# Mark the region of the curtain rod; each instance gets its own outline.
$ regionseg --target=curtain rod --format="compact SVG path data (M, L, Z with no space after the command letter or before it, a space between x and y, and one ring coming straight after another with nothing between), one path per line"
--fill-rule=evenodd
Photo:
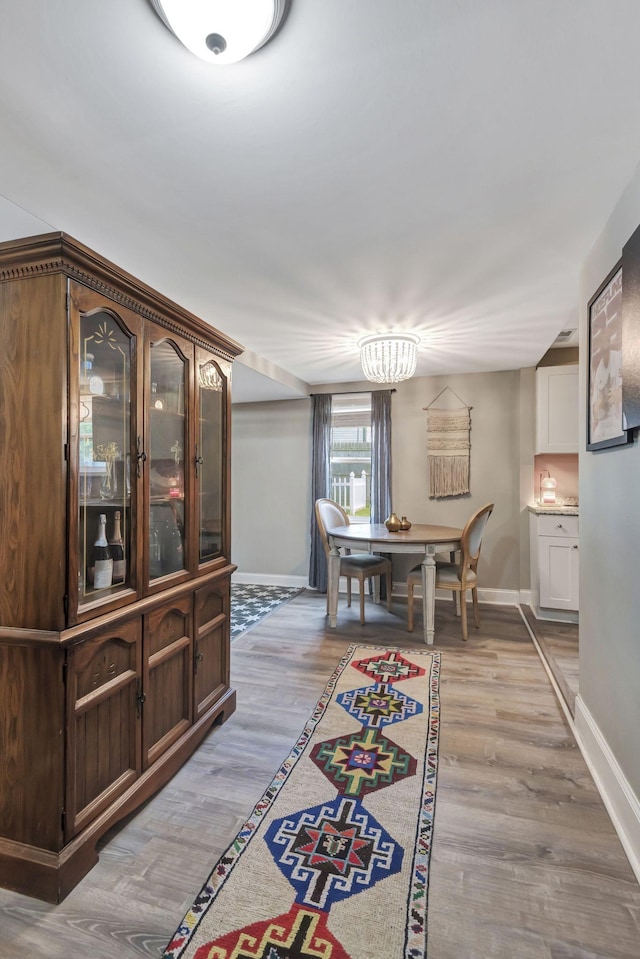
M336 395L336 392L347 395L353 394L354 395L366 393L381 392L385 390L360 390L356 391L350 390L343 391L339 391L328 393L323 393L319 394L313 393L307 394L311 397L318 395ZM392 388L388 391L391 393L397 392L396 388Z

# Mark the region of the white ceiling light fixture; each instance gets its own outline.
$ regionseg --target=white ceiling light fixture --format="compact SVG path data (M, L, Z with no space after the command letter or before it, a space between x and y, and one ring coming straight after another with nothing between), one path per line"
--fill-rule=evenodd
M358 342L362 367L365 377L372 382L385 383L395 383L412 377L415 373L417 361L417 348L420 338L413 334L385 333L366 336Z
M150 0L153 7L164 23L186 48L198 57L208 62L221 65L234 63L244 58L267 43L279 29L289 4L289 0Z

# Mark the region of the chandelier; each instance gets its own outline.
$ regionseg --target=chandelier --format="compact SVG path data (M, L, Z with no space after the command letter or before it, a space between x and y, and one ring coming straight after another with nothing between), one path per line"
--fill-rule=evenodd
M419 342L419 337L412 334L404 334L386 333L366 336L358 342L362 367L364 374L368 380L380 383L395 383L409 378L415 374L417 360L417 346Z
M188 50L205 61L221 65L237 62L266 44L278 30L287 11L289 0L150 0L153 7L165 24Z

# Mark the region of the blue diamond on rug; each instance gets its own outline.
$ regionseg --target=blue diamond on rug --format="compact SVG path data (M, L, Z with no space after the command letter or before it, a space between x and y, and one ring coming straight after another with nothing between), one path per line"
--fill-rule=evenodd
M288 602L303 591L303 588L289 587L283 587L271 585L238 584L232 583L231 588L231 637L232 641L264 619L280 606Z
M364 687L341 693L336 700L346 711L365 727L378 728L404 720L411 716L421 714L423 706L414 699L406 695L390 684L378 683L368 687Z
M371 887L381 879L399 872L402 866L403 850L357 799L338 796L334 800L273 821L265 836L266 843L277 864L297 891L295 902L328 911L332 904Z

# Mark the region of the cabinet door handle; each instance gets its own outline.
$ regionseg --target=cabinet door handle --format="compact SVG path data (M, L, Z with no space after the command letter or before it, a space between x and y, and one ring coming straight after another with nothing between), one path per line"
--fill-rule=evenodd
M203 662L204 658L204 654L200 651L196 651L194 658L194 674L197 674L198 668L199 663Z
M198 467L204 463L204 459L202 457L198 452L198 447L196 444L195 451L195 460L194 458L195 466L195 470L196 478L198 478Z
M138 718L141 718L142 712L142 707L146 699L146 694L142 690L140 680L138 683L136 697L136 709Z
M575 550L577 550L579 548L577 544L576 544L571 547Z
M142 439L139 435L137 438L137 452L136 456L137 462L137 477L140 478L141 476L141 465L146 461L147 457L146 453L142 448Z

